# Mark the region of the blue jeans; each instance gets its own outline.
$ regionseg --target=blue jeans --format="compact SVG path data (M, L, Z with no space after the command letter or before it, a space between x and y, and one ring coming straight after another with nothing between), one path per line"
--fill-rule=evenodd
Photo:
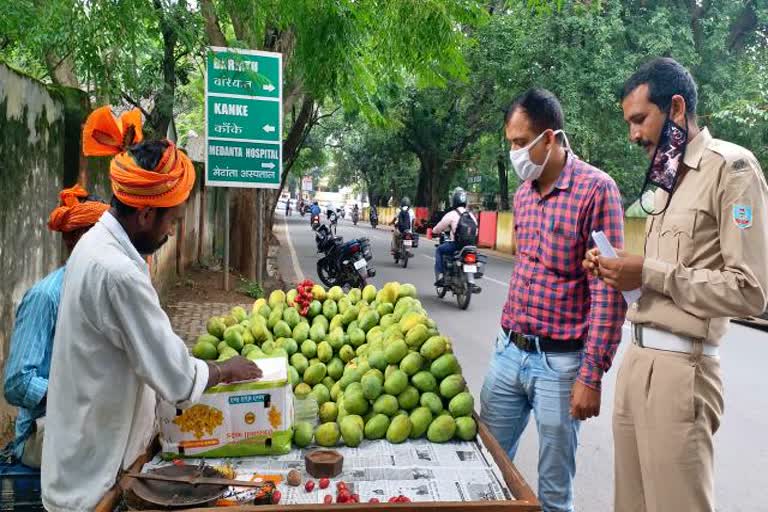
M447 255L449 256L456 252L456 245L454 241L449 241L440 245L436 248L435 267L435 272L441 275L444 271L443 264L443 255Z
M582 352L558 353L537 351L532 353L523 351L511 342L501 329L496 339L496 349L483 385L481 395L481 417L503 449L514 459L523 432L533 409L539 436L539 476L538 495L544 512L573 512L573 481L575 474L575 456L578 443L578 433L580 422L570 415L570 396L582 359Z

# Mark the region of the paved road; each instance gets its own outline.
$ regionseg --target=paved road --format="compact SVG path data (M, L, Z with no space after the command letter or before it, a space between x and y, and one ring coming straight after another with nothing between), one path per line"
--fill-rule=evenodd
M718 512L768 512L768 443L764 440L768 432L768 384L761 378L762 366L768 362L768 334L734 324L723 347L722 355L725 389L726 412L720 432L716 435ZM396 266L389 254L390 233L382 229L372 230L367 223L355 227L346 219L339 227L338 234L346 240L362 236L371 238L377 275L372 282L378 286L393 280L413 283L421 293L421 301L443 333L451 337L473 394L478 398L482 382L492 351L492 342L498 329L500 314L513 264L508 260L489 256L485 278L477 282L483 286L482 294L474 295L468 311L460 311L450 295L441 301L434 294L433 282L434 242L424 239L406 270ZM603 407L600 416L585 423L581 430L576 487L576 509L603 512L612 510L612 480L613 450L610 420L616 371L611 370L604 380ZM277 230L283 233L287 225L298 266L306 277L316 280L316 257L313 234L310 230L308 217L294 216L277 221ZM530 484L536 489L537 444L534 426L529 425L514 462ZM613 365L617 368L626 343L626 338ZM280 251L286 260L291 255L290 251Z

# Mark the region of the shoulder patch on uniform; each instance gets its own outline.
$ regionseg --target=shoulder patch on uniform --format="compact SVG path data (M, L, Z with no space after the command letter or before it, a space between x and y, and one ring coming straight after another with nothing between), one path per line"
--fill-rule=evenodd
M737 160L732 164L732 168L735 172L736 171L748 168L749 164L746 160L742 158Z
M710 144L709 149L722 157L725 162L726 166L725 170L731 173L738 173L745 172L751 169L752 165L751 160L755 159L750 151L738 145L718 139L713 139Z
M752 207L750 206L738 204L734 204L732 209L734 222L738 228L742 229L746 229L752 226L753 222L753 216Z

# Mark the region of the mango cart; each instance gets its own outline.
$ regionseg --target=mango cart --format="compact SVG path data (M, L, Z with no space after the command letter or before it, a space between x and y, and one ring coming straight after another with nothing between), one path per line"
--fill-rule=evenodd
M339 287L326 289L307 280L291 291L274 291L268 299L258 299L250 309L235 307L225 316L212 316L191 351L197 358L221 360L240 355L259 364L265 375L257 382L219 385L207 391L198 403L182 411L169 403L158 406L161 448L153 449L131 471L158 472L193 471L188 468L218 468L242 481L275 483L260 490L229 487L209 502L197 501L198 506L225 505L243 506L255 501L277 503L281 510L314 510L341 502L352 510L366 508L466 510L480 508L490 510L539 510L533 492L474 413L474 399L467 386L452 344L464 342L444 336L424 309L414 286L392 282L378 290L372 285L346 292ZM340 474L334 473L330 481L306 483L306 487L288 485L289 471L293 479L309 480L305 456L317 448L335 449L345 460ZM102 503L102 511L126 505L123 499L144 490L135 477L124 477ZM181 469L168 468L174 458ZM271 504L263 510L277 510Z

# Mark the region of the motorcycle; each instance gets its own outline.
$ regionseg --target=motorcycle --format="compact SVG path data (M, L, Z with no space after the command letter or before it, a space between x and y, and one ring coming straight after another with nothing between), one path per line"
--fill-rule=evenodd
M316 230L320 225L320 215L318 214L312 214L310 218L311 229Z
M373 229L376 229L378 224L378 215L376 210L372 208L370 212L370 222Z
M400 264L403 268L407 268L408 259L413 256L411 249L418 247L419 235L409 230L402 233L397 248L392 252L395 264Z
M351 216L352 214L352 220L354 225L357 226L359 219L359 211L355 210L353 210Z
M316 231L316 241L317 251L324 255L317 261L317 273L323 284L329 287L335 286L364 288L367 283L367 279L375 276L376 272L371 262L373 257L370 242L368 238L355 239L345 243L342 237L335 236L327 225L321 225Z
M475 284L475 279L483 278L484 268L487 262L487 257L478 253L476 246L468 245L449 255L443 255L443 264L444 272L443 276L444 286L436 287L437 296L443 299L449 290L455 295L458 306L463 310L467 310L472 295L480 293L482 289ZM436 247L447 241L447 236L441 233Z

